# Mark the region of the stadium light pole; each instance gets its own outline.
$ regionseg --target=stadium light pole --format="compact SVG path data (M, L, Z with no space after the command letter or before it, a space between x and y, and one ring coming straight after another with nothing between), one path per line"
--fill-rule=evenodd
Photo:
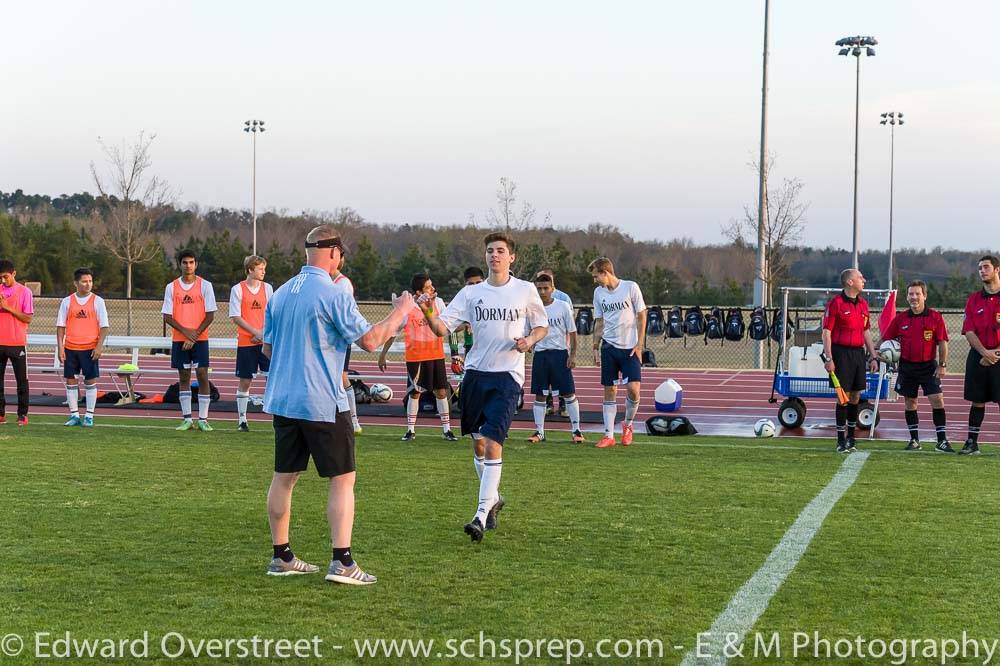
M854 172L853 203L853 222L852 267L856 269L859 267L859 245L858 208L858 175L859 153L859 111L860 89L860 61L862 54L872 57L876 55L873 47L879 43L873 36L853 36L839 39L834 45L841 47L838 56L854 56L856 60L856 94Z
M265 130L265 122L262 120L245 120L243 131L252 134L252 150L253 154L252 161L252 223L253 227L252 236L252 254L257 255L257 221L255 197L256 197L256 138L258 132L263 133Z
M894 167L894 129L897 124L901 126L904 124L903 113L892 111L881 114L880 125L890 125L891 144L890 159L890 198L889 221L888 269L888 289L893 289L893 213Z
M753 303L755 307L764 307L768 306L767 263L765 240L765 221L767 213L767 171L766 167L767 151L767 97L768 87L767 83L769 46L769 0L764 1L764 24L762 66L762 90L760 148L758 167L759 177L756 272L754 283ZM754 348L755 367L759 369L764 367L763 341L758 341Z

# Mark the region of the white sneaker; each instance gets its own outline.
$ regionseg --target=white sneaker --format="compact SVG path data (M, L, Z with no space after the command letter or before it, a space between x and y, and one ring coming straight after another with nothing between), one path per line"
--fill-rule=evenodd
M377 577L369 574L360 569L359 565L355 562L349 567L344 565L338 560L332 560L329 566L327 574L325 578L328 581L351 585L369 585L377 582Z

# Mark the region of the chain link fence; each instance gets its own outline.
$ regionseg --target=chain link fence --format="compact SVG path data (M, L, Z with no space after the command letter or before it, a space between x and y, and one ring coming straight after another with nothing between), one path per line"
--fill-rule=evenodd
M714 340L706 340L704 336L667 339L662 336L647 336L647 347L654 353L658 367L677 368L705 368L750 369L755 367L755 349L757 342L747 339L737 342ZM132 300L132 335L153 336L169 335L161 316L162 300ZM960 333L964 313L959 309L941 310L951 338L948 368L951 374L963 372L969 344ZM818 329L813 335L807 332L819 327L823 312L821 308L803 308L789 308L792 336L788 344L810 343L819 339ZM35 298L35 317L29 330L33 333L54 333L56 317L61 298ZM123 336L126 332L128 302L124 299L106 299L112 334ZM209 334L213 337L236 337L236 328L228 317L228 303L221 301ZM359 309L370 322L377 322L389 314L390 304L386 302L359 302ZM576 362L580 366L593 366L592 341L591 336L579 336ZM763 345L764 366L773 369L778 353L778 344L770 338ZM353 355L354 359L375 360L378 354L360 352ZM235 355L232 351L212 352L222 357ZM401 355L390 355L390 359L401 360ZM744 308L744 320L750 317ZM706 314L711 308L701 307Z

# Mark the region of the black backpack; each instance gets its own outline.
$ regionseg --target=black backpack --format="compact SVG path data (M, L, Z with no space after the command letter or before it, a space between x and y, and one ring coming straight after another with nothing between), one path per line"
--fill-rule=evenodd
M584 306L579 308L575 319L575 323L578 335L592 335L594 327L594 317L592 307Z
M694 435L698 432L692 423L685 417L680 416L670 417L659 415L650 417L646 421L647 434L655 436L675 436Z
M775 342L782 342L782 334L786 340L790 338L792 334L792 329L793 325L791 319L786 317L785 321L782 321L780 308L773 311L770 335Z
M642 353L641 363L642 367L657 367L655 355L653 351L649 349L645 349Z
M757 306L751 312L748 332L748 336L751 340L760 341L766 340L770 333L766 311L761 307Z
M179 383L175 382L169 386L164 394L163 402L167 403L179 403ZM221 396L216 386L210 380L209 384L211 401L215 402L219 400ZM199 388L192 385L191 390L193 403L197 403L199 392Z
M706 319L705 330L705 341L707 345L708 340L724 340L724 326L722 313L721 309L717 307L712 307Z
M679 306L674 306L669 311L667 315L667 324L665 337L677 339L684 337L684 318L682 310Z
M684 319L684 328L687 335L692 337L704 335L706 322L705 317L699 306L695 305L688 308L687 312Z
M370 387L357 376L358 372L354 370L347 370L348 377L351 387L354 392L356 404L370 404L372 401Z
M420 395L418 414L437 414L437 408L436 397L432 391L423 391ZM456 402L454 389L449 385L448 390L449 412L451 407ZM407 392L403 400L404 410L412 396L411 392Z
M743 319L741 308L738 307L734 308L730 308L727 313L724 334L725 339L731 341L739 341L743 339L746 331L746 325Z
M666 328L666 324L663 311L660 305L654 305L647 308L646 336L660 336L664 335Z

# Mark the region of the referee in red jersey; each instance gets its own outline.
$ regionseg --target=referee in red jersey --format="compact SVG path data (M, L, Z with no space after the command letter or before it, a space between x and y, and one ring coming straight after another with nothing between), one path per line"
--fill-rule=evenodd
M874 357L874 346L870 328L870 316L868 303L861 295L865 285L865 278L859 270L851 268L841 272L842 292L828 302L824 316L822 336L824 352L823 358L826 371L835 373L842 387L849 397L849 403L845 406L838 404L836 408L837 440L837 452L849 453L856 451L855 436L859 402L862 393L866 388L866 366L871 366L872 371L877 371L878 362ZM866 364L866 350L870 361Z
M936 450L945 453L955 452L948 442L946 432L946 417L940 380L946 372L948 351L948 335L944 320L939 312L926 306L926 283L915 279L907 287L907 298L910 308L896 315L883 335L885 340L899 339L901 352L896 391L905 398L905 418L910 438L905 450L919 450L919 422L917 410L918 390L922 388L932 407L932 415L937 438Z
M983 286L983 290L972 293L967 300L962 331L971 346L966 363L964 389L964 399L971 402L968 437L959 455L979 454L978 437L985 414L985 403L990 402L1000 402L1000 348L1000 282L1000 261L994 255L982 256L978 263L978 270Z

